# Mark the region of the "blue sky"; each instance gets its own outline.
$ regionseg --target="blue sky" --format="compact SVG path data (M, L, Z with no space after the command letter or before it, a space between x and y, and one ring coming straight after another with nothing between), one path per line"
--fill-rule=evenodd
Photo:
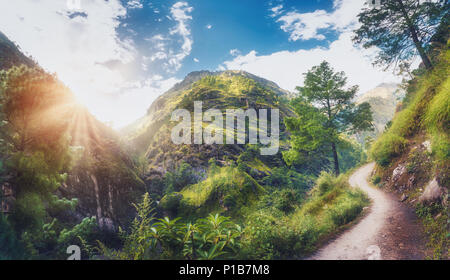
M48 71L57 73L60 79L72 89L77 97L98 118L117 128L130 123L143 116L152 101L191 71L236 69L245 70L278 83L283 89L292 90L303 82L302 74L325 59L337 70L346 71L350 83L359 85L362 93L384 82L398 82L400 78L372 67L371 61L377 50L362 50L351 43L352 32L358 25L356 16L363 6L363 0L304 0L300 1L278 0L267 1L257 0L184 0L180 1L144 0L22 0L13 1L0 0L0 30L18 44L24 52L32 56Z
M148 71L157 74L174 74L180 79L190 72L196 70L217 70L219 64L234 58L230 50L236 50L234 54L241 53L247 53L255 49L262 55L284 50L293 51L300 49L311 49L319 46L326 47L331 41L336 39L336 32L330 31L326 33L326 39L316 40L318 39L289 41L289 34L280 28L280 23L274 20L274 12L270 9L283 6L283 10L310 12L317 10L333 11L333 1L318 1L314 0L298 1L263 1L259 0L233 1L217 1L197 0L186 2L191 9L185 13L193 19L188 21L191 33L191 37L194 42L191 51L184 61L178 71L173 67L165 68L159 59L153 62ZM123 20L118 32L122 39L131 37L142 55L150 57L159 50L155 45L162 41L167 44L167 48L177 49L182 41L173 40L148 40L153 37L166 35L167 31L173 28L173 18L171 14L171 7L179 1L139 1L140 5L136 8L129 10L127 18ZM122 4L126 5L131 1L123 0Z

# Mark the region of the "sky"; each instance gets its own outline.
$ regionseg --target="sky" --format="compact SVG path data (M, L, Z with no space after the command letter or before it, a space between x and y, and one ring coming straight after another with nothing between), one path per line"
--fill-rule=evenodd
M203 70L244 70L273 81L283 88L292 91L303 83L303 73L326 59L337 70L347 73L349 85L359 85L361 94L383 83L399 82L400 78L371 65L377 49L366 50L353 45L351 39L353 30L358 27L357 16L364 4L364 0L267 0L189 0L183 1L157 0L0 0L0 30L20 46L24 53L33 57L44 69L57 75L74 93L78 99L100 120L116 128L120 128L142 117L155 99L192 71Z

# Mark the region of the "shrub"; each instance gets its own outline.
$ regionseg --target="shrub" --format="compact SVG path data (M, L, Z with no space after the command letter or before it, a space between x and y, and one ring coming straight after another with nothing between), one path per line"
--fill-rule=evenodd
M194 184L198 182L198 177L191 166L187 163L181 163L179 167L173 172L167 172L164 177L164 181L166 186L166 193L182 190L186 186Z
M379 140L372 145L370 153L371 157L381 166L388 166L393 158L400 155L405 149L407 144L407 140L402 137L389 132L387 132L381 136Z
M339 227L353 220L360 214L363 208L369 201L365 194L360 191L350 189L345 176L336 177L327 173L323 173L318 180L310 198L304 205L291 214L287 216L275 208L268 208L250 215L247 219L247 224L242 241L242 257L253 259L281 259L302 257L314 251L319 242L329 235Z
M7 218L2 214L0 214L0 260L21 258L22 250L21 246L18 241L16 237L15 233L13 229L7 220Z
M159 204L159 207L167 211L173 216L177 214L178 209L180 205L180 202L182 198L182 195L178 193L169 193L162 198Z
M380 183L381 181L381 177L378 175L376 175L372 177L372 180L371 180L374 185L376 185Z

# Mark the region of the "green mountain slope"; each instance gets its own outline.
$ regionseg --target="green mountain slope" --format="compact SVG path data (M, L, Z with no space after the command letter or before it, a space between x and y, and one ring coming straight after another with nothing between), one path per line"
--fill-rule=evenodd
M183 81L161 96L151 105L146 116L133 126L133 131L128 127L128 134L130 139L140 151L144 151L150 163L149 168L164 172L172 169L184 160L194 166L206 166L208 159L213 156L221 161L226 156L236 156L243 152L243 145L176 145L171 142L170 135L170 130L176 123L170 121L171 113L176 109L184 108L192 112L194 101L203 101L203 111L213 108L221 110L240 108L245 109L250 108L257 109L269 109L273 108L280 109L281 137L284 138L283 117L289 115L294 115L285 97L287 92L281 89L273 83L245 72L239 71L211 72L204 71L190 73Z
M408 83L407 93L403 102L402 108L395 116L389 129L382 134L372 146L370 151L371 157L377 162L377 170L373 177L373 182L386 189L398 193L400 200L415 207L417 213L423 222L430 241L428 245L432 251L431 258L448 258L449 231L448 214L448 194L450 186L450 133L449 129L450 116L450 41L442 47L439 54L434 57L435 65L431 71L419 71L415 78Z
M55 100L51 102L43 108L29 108L38 123L38 128L41 140L47 135L57 132L62 132L57 136L49 139L45 145L51 146L66 137L69 139L69 146L67 151L58 151L62 154L69 153L74 159L69 168L63 170L68 176L64 183L59 187L55 194L62 198L69 199L76 198L78 202L75 210L58 216L69 222L79 222L85 217L95 216L100 225L110 229L122 224L126 224L134 213L131 203L137 199L144 190L144 183L136 174L135 165L129 152L124 148L117 133L93 117L86 109L76 102L72 92L63 85L57 78L46 73L35 63L21 52L4 34L0 32L0 70L8 71L10 78L14 77L24 83L34 83L37 88L47 86L56 90L44 94L55 96ZM22 73L40 73L45 79L26 80L28 76ZM20 70L11 67L21 65L38 70L34 71ZM18 175L11 175L7 180L13 187ZM38 149L33 147L27 153L39 153ZM50 151L45 151L43 156L51 158ZM4 94L1 90L0 94Z

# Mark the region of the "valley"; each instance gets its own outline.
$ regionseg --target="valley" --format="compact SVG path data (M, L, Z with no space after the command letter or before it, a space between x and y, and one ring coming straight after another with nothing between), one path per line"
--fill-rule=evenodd
M270 40L257 36L251 38L276 45L277 51L269 55L257 53L253 44L247 44L248 54L238 49L209 49L207 63L221 59L221 64L205 67L198 51L191 57L194 34L217 31L210 23L191 32L189 25L194 9L185 1L162 7L169 12L164 21L177 23L165 34L139 34L148 24L132 30L133 22L124 23L145 7L138 1L101 1L110 8L120 8L107 24L101 21L103 35L113 34L113 39L104 42L115 46L109 53L93 55L100 46L93 44L83 57L94 65L81 68L68 59L62 71L46 52L36 51L41 61L33 58L0 30L0 260L59 260L69 258L67 248L77 249L84 260L448 260L450 233L448 203L450 160L450 43L449 36L450 6L446 1L425 2L402 0L383 1L375 8L368 3L344 25L333 23L348 3L335 0L330 10L316 10L325 27L312 28L297 14L297 9L270 4L271 13L263 18L282 22ZM382 70L365 69L358 73L334 53L336 46L349 61L341 40L351 40L356 66L363 49L374 56L363 56ZM118 131L100 120L94 111L119 118L141 106L149 106L143 116ZM70 28L87 27L93 14L66 11L62 8L55 14L70 22ZM188 264L178 274L212 276L213 266L192 266ZM309 59L303 67L270 68L288 62L293 55ZM307 41L315 43L297 51L277 49ZM103 97L129 108L118 110L97 101ZM103 110L90 110L79 102L90 93L93 97L89 104ZM236 39L217 26L221 42ZM70 55L78 56L84 44L71 46ZM151 45L152 54L146 54L137 42ZM290 32L285 43L271 41ZM82 87L70 82L71 88L62 81L85 81ZM35 48L18 36L27 50ZM171 45L181 43L178 54ZM217 44L214 34L207 43ZM120 37L126 28L132 35ZM296 83L289 92L283 86ZM99 86L103 80L108 80L108 87ZM363 71L377 75L365 78ZM75 65L76 74L67 75ZM90 88L85 93L73 89ZM97 37L91 34L84 43ZM206 48L196 40L196 47ZM259 273L262 266L252 266ZM10 28L7 34L17 34Z

